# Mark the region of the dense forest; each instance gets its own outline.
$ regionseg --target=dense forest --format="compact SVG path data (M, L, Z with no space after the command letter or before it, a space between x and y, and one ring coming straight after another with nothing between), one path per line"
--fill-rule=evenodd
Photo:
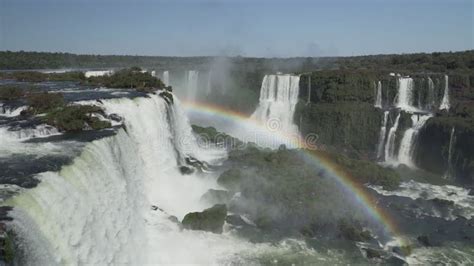
M387 70L403 72L442 72L461 71L466 72L474 70L474 50L461 52L425 53L394 55L378 55L347 57L327 57L313 58L309 57L285 58L255 58L233 57L227 59L240 64L243 69L257 69L275 70L286 72L301 72L319 69L352 69ZM191 67L197 69L206 68L215 61L215 57L180 57L146 56L102 55L80 55L65 53L25 52L0 51L0 69L5 70L32 69L90 68L118 68L135 66L172 69Z

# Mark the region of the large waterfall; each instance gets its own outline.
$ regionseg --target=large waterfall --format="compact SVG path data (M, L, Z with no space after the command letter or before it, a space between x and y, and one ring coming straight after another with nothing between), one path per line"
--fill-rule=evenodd
M398 96L396 104L396 108L397 106L403 110L412 110L414 109L413 104L413 96L414 92L413 79L408 77L402 77L398 79Z
M388 122L389 111L385 111L384 114L382 122L382 127L381 125L379 140L377 148L377 159L381 160L383 155L383 150L386 137L387 122Z
M412 156L417 135L420 129L421 129L431 116L432 115L417 115L415 114L411 116L412 123L412 127L406 130L401 141L401 142L398 154L398 162L412 167L415 165L412 161Z
M434 89L434 84L431 78L429 76L428 78L428 99L427 106L431 111L435 105L436 99Z
M453 166L452 162L453 152L453 147L456 140L455 133L455 127L452 127L451 133L450 134L450 138L448 152L447 169L444 176L445 179L452 179L453 177Z
M210 161L222 159L226 154L218 150L200 152L176 98L174 105L168 105L160 96L152 95L148 98L104 100L103 104L107 113L114 113L124 117L125 129L119 129L116 135L94 141L86 146L80 156L59 172L46 172L39 175L41 182L37 187L23 192L6 202L14 207L12 225L22 246L24 263L32 265L80 265L133 264L137 265L152 264L182 264L191 262L201 264L219 264L248 245L229 236L196 231L180 231L179 226L169 219L170 214L182 219L187 212L201 210L208 207L198 200L210 188L216 188L215 179L205 175L197 177L198 174L183 175L178 171L179 157L205 155L197 159ZM152 204L160 209L151 209Z
M448 77L446 74L445 77L445 84L443 97L439 108L441 110L448 110L448 112L450 108L449 93Z
M185 91L186 99L191 101L195 101L198 95L198 82L199 72L194 70L191 70L186 72L186 76L185 81L186 79L186 84Z
M262 82L258 107L250 118L267 123L267 127L271 130L277 130L293 134L297 134L298 130L296 125L293 123L293 119L296 103L297 105L299 90L299 83L300 77L293 75L280 75L266 75Z
M377 86L377 88L375 100L375 105L373 105L377 108L382 108L382 86L381 81L378 81Z
M167 86L171 85L170 84L169 71L163 71L162 78L163 83Z
M400 116L402 114L399 113L396 118L394 123L392 127L390 128L385 146L385 161L389 162L394 160L395 147L396 133L398 129L399 122Z

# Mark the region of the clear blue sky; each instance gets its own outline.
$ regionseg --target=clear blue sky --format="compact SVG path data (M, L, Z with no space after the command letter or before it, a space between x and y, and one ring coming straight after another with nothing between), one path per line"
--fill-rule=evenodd
M209 1L201 0L135 1L89 0L0 0L0 50L54 51L78 53L145 55L174 55L181 56L204 55L235 55L269 57L308 56L338 56L389 53L400 53L468 50L473 48L474 39L473 0L338 0L332 1L232 0Z

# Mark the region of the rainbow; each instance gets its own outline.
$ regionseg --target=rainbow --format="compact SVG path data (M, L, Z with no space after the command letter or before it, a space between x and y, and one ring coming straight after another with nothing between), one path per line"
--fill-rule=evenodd
M407 245L400 232L394 219L382 207L378 205L376 199L368 193L364 185L357 181L353 176L336 164L333 161L328 155L315 149L311 149L306 146L304 140L300 137L290 136L284 133L278 133L284 135L283 137L297 138L294 143L299 143L298 147L304 151L304 155L310 160L327 171L356 202L363 206L366 213L382 226L386 234L398 240L401 246ZM255 120L250 119L248 115L231 110L226 109L220 106L188 101L184 103L185 108L191 113L217 116L224 119L254 124L256 127L265 128L265 124Z

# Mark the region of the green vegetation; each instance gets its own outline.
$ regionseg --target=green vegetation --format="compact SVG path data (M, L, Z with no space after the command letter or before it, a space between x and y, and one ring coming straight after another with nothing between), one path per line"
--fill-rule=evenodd
M56 109L64 107L65 103L63 95L60 93L54 93L43 92L39 93L32 93L27 96L27 103L29 107L27 113L31 115L35 115L44 113L52 111Z
M201 140L206 142L216 144L220 144L229 149L235 149L243 146L244 144L242 141L227 134L220 132L219 132L213 127L201 127L196 125L192 125L192 128L195 134L196 133L201 139Z
M372 104L364 103L341 102L338 104L320 103L316 104L306 104L300 101L296 108L294 120L298 122L303 136L315 133L318 137L317 141L321 148L330 150L335 149L340 152L347 154L354 158L368 158L368 154L376 150L383 113L378 109L374 108Z
M0 86L0 100L3 101L8 101L17 100L21 98L25 95L25 90L17 86L3 85L4 86Z
M98 130L111 127L110 122L101 120L93 114L102 114L103 112L101 108L96 106L88 105L68 105L57 109L55 109L47 113L44 119L46 123L55 127L62 131L80 131L86 129L91 129Z
M116 72L111 75L107 75L95 77L91 77L87 79L84 83L88 85L101 86L111 88L134 88L139 91L148 92L152 92L157 89L164 89L165 87L162 81L154 77L148 72L142 72L141 68L135 67L131 67L133 68L120 70Z
M227 209L226 205L222 204L217 204L212 207L207 209L202 212L197 212L189 213L183 218L182 223L183 227L186 229L207 231L219 234L222 233L223 227L227 213Z
M283 147L277 151L261 149L252 146L243 150L234 150L229 153L229 162L232 167L221 174L218 180L218 184L232 192L241 192L241 197L229 207L232 212L249 215L258 227L263 230L274 230L278 228L293 231L297 231L307 236L313 236L328 226L337 231L342 229L335 227L334 221L346 222L353 225L352 231L357 232L353 238L367 235L362 231L362 225L366 222L360 206L356 206L346 191L342 189L336 178L327 169L318 164L306 154L310 153L326 162L331 162L340 174L351 177L353 181L361 187L366 183L380 185L387 189L393 189L399 186L400 178L394 170L381 167L374 163L367 161L353 160L343 156L321 151L288 150ZM331 202L330 207L326 202Z

